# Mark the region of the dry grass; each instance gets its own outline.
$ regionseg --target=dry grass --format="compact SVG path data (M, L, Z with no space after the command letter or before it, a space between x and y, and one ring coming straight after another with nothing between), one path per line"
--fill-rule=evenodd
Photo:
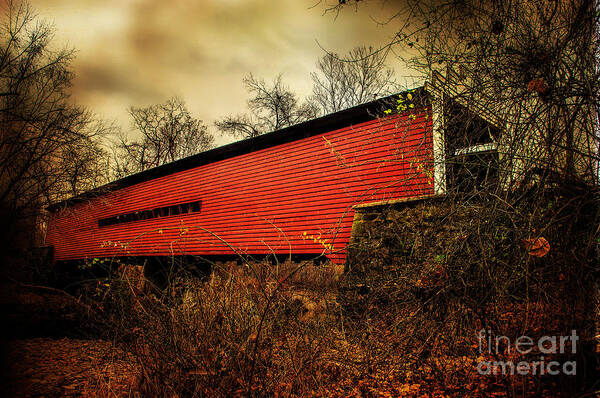
M298 264L288 262L279 264L255 263L243 265L225 264L218 266L207 281L184 277L179 278L159 294L142 294L125 279L112 281L104 294L103 306L112 328L135 356L143 372L142 392L153 395L169 395L212 396L292 394L305 395L323 390L330 381L324 375L337 369L330 360L344 338L339 306L336 301L337 285L342 269L329 264L316 267L312 263Z

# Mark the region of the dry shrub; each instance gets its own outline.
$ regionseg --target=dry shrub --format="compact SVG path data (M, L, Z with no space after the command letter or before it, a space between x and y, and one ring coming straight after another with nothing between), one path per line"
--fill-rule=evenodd
M578 360L578 377L559 376L548 379L539 376L483 378L488 387L510 391L514 395L533 395L548 391L568 393L591 388L595 378L597 360L593 341L597 311L597 233L594 229L598 219L597 192L585 186L558 184L552 188L533 194L521 191L508 198L482 195L467 199L416 203L394 208L376 209L365 213L351 252L351 259L340 297L350 330L370 330L370 340L379 341L385 338L388 355L377 356L379 366L389 366L390 359L402 363L423 380L435 380L447 391L455 390L462 394L482 381L475 369L480 356L477 334L481 329L491 330L494 335L508 336L513 343L517 337L524 335L537 339L543 336L567 336L575 329L582 340L575 356L566 354L558 360ZM529 244L542 237L548 241L550 250L538 258ZM506 360L510 352L501 349L494 360Z
M310 263L297 264L288 262L274 265L267 263L250 263L243 265L228 263L218 265L208 280L204 281L181 274L163 290L144 295L125 280L113 280L105 295L104 307L111 324L110 328L136 357L143 372L141 389L145 394L165 396L226 396L243 395L260 396L278 394L304 395L321 390L326 383L331 383L327 376L332 368L327 359L337 343L340 318L335 298L335 284L340 272L331 265L315 266ZM319 281L324 285L318 288L314 281Z

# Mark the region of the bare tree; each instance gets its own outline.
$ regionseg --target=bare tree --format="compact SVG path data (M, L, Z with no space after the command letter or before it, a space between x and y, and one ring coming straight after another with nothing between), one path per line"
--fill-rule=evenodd
M393 80L393 70L385 65L387 50L377 52L371 47L360 46L350 51L346 56L342 57L334 53L328 53L319 60L317 64L318 72L311 73L313 84L313 94L311 99L317 103L326 114L352 107L391 94L397 90L397 86Z
M118 178L180 159L210 149L214 139L200 119L193 118L182 100L176 97L163 103L143 108L131 107L129 111L135 127L142 135L141 140L130 140L126 135L121 135L115 151L114 174Z
M267 132L275 131L316 117L318 113L317 106L310 101L300 102L296 96L283 84L281 75L277 76L270 85L262 79L257 79L251 74L242 80L248 91L253 96L248 102L250 113L230 116L216 122L217 128L221 131L240 138L251 138Z
M69 91L73 74L70 67L74 52L67 50L52 50L53 29L35 16L26 2L11 2L2 7L3 14L0 29L0 204L6 236L0 237L4 243L18 235L32 236L41 210L46 205L69 194L75 194L103 182L103 177L97 166L99 160L104 154L100 148L100 139L107 128L93 122L92 115L84 109L71 103ZM28 228L19 228L25 222Z
M96 188L108 182L110 178L110 156L109 152L104 145L104 138L114 131L114 127L100 122L93 122L91 129L103 140L97 139L82 140L60 148L60 154L64 176L64 182L62 185L62 192L57 192L57 197L62 198L70 196L74 196L86 191Z

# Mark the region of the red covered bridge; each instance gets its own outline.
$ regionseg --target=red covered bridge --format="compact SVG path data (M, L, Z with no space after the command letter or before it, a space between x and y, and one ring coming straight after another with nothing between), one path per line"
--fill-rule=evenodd
M47 244L54 247L55 260L59 261L101 257L195 255L207 257L237 254L258 255L324 255L338 264L345 261L356 205L432 194L442 189L434 166L435 114L432 110L430 95L422 88L413 91L394 96L356 107L254 138L234 143L130 176L81 195L53 205L47 233ZM398 104L402 112L395 111Z

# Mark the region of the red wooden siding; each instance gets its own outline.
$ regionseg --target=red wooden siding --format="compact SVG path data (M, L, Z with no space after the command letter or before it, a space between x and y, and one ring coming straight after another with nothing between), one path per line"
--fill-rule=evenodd
M69 207L51 215L46 242L54 247L56 260L133 255L178 255L183 254L216 255L239 253L264 254L275 252L281 254L316 254L324 252L335 262L344 262L345 248L349 241L354 211L352 206L357 204L433 193L432 166L431 107L426 107L408 114L367 122L218 161L136 184ZM98 227L98 219L145 209L202 200L202 210L198 212Z

